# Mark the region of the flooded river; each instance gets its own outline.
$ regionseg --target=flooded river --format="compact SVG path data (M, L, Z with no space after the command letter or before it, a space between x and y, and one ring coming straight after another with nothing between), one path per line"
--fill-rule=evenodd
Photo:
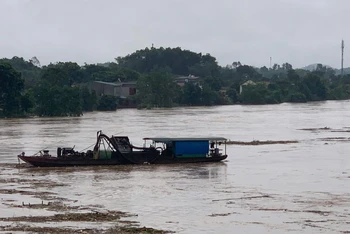
M125 109L114 112L104 112L86 113L83 117L71 118L50 118L4 119L0 120L0 181L1 191L15 188L34 192L39 190L52 192L72 204L82 206L92 206L98 209L118 210L138 215L130 218L144 226L173 231L179 233L350 233L350 101L330 101L302 104L289 104L254 106L228 106L181 108L148 110ZM16 155L24 151L27 155L36 153L39 149L48 148L53 154L58 146L74 146L78 151L95 144L97 130L101 130L108 135L128 135L133 145L143 145L142 137L179 137L222 136L234 141L272 140L281 141L295 140L299 143L289 144L259 145L231 145L227 147L228 159L221 163L182 165L160 165L63 168L46 169L36 168L17 168L10 166L18 163ZM20 204L24 202L35 202L35 198L25 194L11 194L1 193L0 217L11 217L25 214L36 215L45 211L22 208L13 208L8 204ZM25 185L12 180L6 182L6 178L29 178L35 181L46 180L65 185L45 188Z

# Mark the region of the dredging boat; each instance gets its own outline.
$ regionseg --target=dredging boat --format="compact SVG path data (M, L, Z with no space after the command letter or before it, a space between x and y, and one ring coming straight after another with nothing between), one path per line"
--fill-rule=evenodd
M76 151L71 147L58 147L56 156L50 154L48 150L39 151L39 153L32 156L26 156L23 151L18 157L19 159L34 166L42 167L77 166L104 165L148 164L161 164L184 163L218 162L227 158L226 149L226 139L222 137L194 138L143 138L144 142L143 147L137 147L131 144L128 136L113 136L109 137L98 130L97 135L97 140L93 150L89 150L85 152Z

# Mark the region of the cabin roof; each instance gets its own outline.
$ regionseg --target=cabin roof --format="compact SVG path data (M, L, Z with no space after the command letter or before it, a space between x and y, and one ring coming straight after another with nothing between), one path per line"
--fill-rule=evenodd
M172 138L152 137L145 137L147 138L143 138L143 140L152 140L156 142L168 142L185 141L227 141L227 139L222 137L202 137L184 138Z
M115 83L111 82L97 81L92 81L95 83L97 83L107 85L118 87L123 86L136 86L137 84L137 82L136 81L122 82L113 82Z
M94 81L92 82L106 85L115 86L119 86L115 83L110 82L98 81Z

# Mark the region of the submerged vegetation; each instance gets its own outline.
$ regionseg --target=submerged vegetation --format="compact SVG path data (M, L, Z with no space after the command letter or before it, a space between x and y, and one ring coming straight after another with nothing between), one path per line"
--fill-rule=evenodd
M117 57L114 62L99 64L87 64L80 66L74 62L60 62L41 67L39 61L35 56L27 62L24 58L17 57L0 59L0 117L19 117L31 115L44 116L80 116L84 111L102 110L115 110L122 99L115 96L97 95L93 89L88 89L86 84L93 81L111 82L113 83L133 81L137 81L137 91L135 95L126 97L126 102L131 101L141 108L211 105L240 104L276 104L284 102L304 102L313 101L350 99L350 75L340 76L331 68L318 64L313 71L294 69L288 62L281 65L275 64L272 68L263 67L259 68L235 62L224 67L219 66L215 58L209 54L202 54L176 48L164 48L144 48L124 57Z
M226 144L231 145L263 145L280 144L289 144L298 143L298 141L294 140L287 140L289 141L283 140L274 141L270 140L264 141L255 140L253 141L248 142L240 141L230 141L226 142Z
M173 233L172 231L153 229L153 228L143 226L138 222L134 220L137 215L116 210L110 210L101 205L91 204L77 204L78 200L63 197L58 193L59 189L54 192L52 188L61 188L65 190L70 186L69 183L59 183L49 178L37 178L38 175L26 176L21 176L17 173L12 173L12 170L19 171L16 169L27 169L28 165L22 164L0 164L2 171L0 171L0 190L2 210L2 215L0 218L0 233L37 233L58 234L62 233L66 234L85 233L103 233L105 234L124 233L160 234ZM37 199L38 203L32 203ZM8 188L9 183L13 185ZM20 209L20 212L15 211ZM36 212L30 212L36 210Z

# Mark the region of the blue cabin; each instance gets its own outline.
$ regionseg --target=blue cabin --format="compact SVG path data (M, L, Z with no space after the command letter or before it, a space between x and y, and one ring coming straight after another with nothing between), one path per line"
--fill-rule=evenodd
M199 158L210 157L215 156L226 155L226 143L227 139L222 137L209 137L207 138L144 138L145 142L144 148L147 146L147 141L152 141L150 146L155 148L161 151L161 155L168 156L172 156L178 158ZM224 147L224 149L221 148Z

